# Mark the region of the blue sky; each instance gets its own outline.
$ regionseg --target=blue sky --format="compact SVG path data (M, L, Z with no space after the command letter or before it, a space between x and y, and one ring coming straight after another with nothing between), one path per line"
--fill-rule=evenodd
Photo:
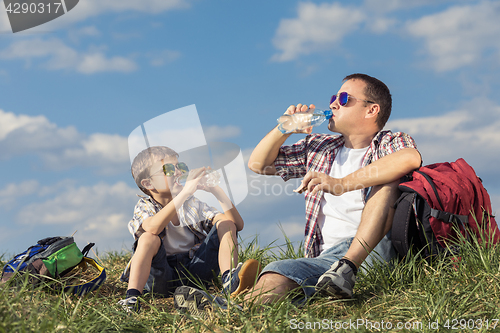
M4 7L0 5L0 161L3 175L0 179L0 254L19 252L35 241L46 236L69 235L78 230L75 237L80 247L95 241L100 252L129 249L133 240L126 227L139 193L130 175L127 136L139 125L166 112L195 103L207 139L234 143L240 147L245 160L262 137L275 126L276 120L290 104L309 103L325 108L331 95L337 92L344 76L357 72L373 75L386 83L393 94L393 112L387 128L405 131L414 137L426 164L465 158L476 170L491 195L494 212L500 208L500 184L497 167L500 163L500 97L497 92L500 87L500 5L497 1L395 0L372 0L343 2L155 0L81 0L74 9L52 22L15 34L11 32ZM262 247L277 239L276 245L284 242L278 223L292 240L301 241L305 216L303 198L291 191L295 187L273 177L259 177L247 170L248 195L238 206L246 225L240 236L246 240L258 235ZM295 134L287 142L292 143L303 136ZM323 124L317 131L324 132L328 129Z

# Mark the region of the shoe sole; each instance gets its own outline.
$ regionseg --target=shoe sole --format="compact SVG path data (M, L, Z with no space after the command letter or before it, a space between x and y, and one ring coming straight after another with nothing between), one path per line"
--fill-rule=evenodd
M328 296L333 297L337 299L351 299L352 295L346 292L339 287L335 284L333 283L329 283L332 281L329 279L323 279L317 283L316 288L319 293L324 296Z
M262 269L260 262L254 259L248 259L242 266L238 274L240 282L238 288L230 295L234 297L248 289L251 289L254 285L258 276Z
M191 287L185 286L181 286L176 289L174 295L174 306L177 311L183 314L188 313L195 317L202 318L206 318L208 315L207 311L212 309L211 301L204 292Z

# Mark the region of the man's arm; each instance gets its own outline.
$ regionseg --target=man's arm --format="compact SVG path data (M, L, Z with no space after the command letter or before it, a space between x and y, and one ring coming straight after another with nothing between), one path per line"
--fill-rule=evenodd
M350 174L343 178L333 178L324 173L309 171L303 179L301 187L305 187L313 194L320 190L322 190L333 195L339 195L351 191L378 185L388 184L399 179L421 165L421 157L419 152L413 148L405 148L391 154L387 155L372 163Z
M259 143L252 152L247 166L253 171L259 174L268 175L276 175L277 171L275 167L274 162L279 153L279 150L286 140L292 133L286 134L282 134L276 127L268 133ZM308 109L307 105L298 104L297 106L291 105L284 114L293 114L297 112L306 112L309 108L313 109L315 106L311 104ZM307 129L296 133L311 133L312 128Z

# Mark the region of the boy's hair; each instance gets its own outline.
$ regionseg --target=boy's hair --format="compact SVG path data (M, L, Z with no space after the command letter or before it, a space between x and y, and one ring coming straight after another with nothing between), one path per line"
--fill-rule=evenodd
M385 125L390 116L392 107L392 99L389 88L381 81L375 78L365 74L356 73L349 75L344 78L343 82L353 79L358 79L364 82L366 85L364 93L367 100L375 101L380 107L380 111L377 117L376 122L379 128L382 129Z
M150 195L149 191L141 185L141 181L150 177L150 172L149 168L153 165L152 164L168 157L177 157L179 156L177 152L170 148L162 146L153 146L155 147L150 147L140 152L134 159L132 163L131 170L132 175L137 185L145 194Z

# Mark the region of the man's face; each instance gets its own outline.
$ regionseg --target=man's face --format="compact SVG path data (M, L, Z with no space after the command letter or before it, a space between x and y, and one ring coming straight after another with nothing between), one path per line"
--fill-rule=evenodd
M346 135L355 134L357 129L362 125L362 122L365 118L366 112L372 104L361 101L367 99L364 92L366 85L362 80L353 79L345 82L337 93L337 97L342 92L347 92L350 96L346 105L342 107L339 103L338 98L330 105L333 115L329 122L328 127L330 131L340 133Z

